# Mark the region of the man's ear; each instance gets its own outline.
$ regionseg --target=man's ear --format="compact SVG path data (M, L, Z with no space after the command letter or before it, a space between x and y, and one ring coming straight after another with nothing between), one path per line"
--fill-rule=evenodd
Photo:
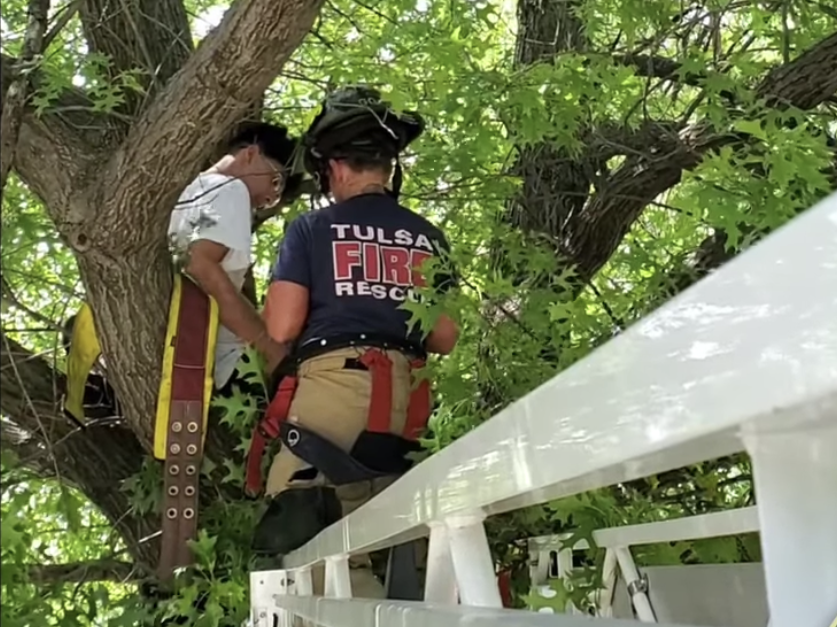
M252 164L259 154L260 150L258 146L254 144L250 144L245 150L245 154L244 155L245 159L245 163L248 165Z

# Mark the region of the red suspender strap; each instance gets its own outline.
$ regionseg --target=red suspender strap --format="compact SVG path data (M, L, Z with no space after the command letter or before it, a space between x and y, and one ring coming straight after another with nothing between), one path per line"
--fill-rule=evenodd
M297 377L285 376L281 381L277 391L266 411L263 419L254 429L248 454L245 486L246 492L252 496L258 495L262 488L262 481L261 464L265 449L268 443L276 439L279 435L280 423L287 419L297 384Z
M392 410L392 362L384 351L377 349L369 349L357 360L367 367L371 375L371 394L368 423L367 427L369 431L379 433L389 433Z
M422 378L418 383L411 393L407 410L407 417L403 434L403 437L409 440L414 440L418 438L425 429L431 413L431 391L428 379ZM423 360L417 359L410 362L411 375L413 371L423 368L427 363ZM411 380L415 378L411 376Z

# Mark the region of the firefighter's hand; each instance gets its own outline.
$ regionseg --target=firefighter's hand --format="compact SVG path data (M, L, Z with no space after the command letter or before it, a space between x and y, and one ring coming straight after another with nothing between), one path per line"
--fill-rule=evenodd
M272 375L273 373L282 361L288 355L289 351L286 345L270 339L269 341L265 343L263 353L266 363L266 372L268 376Z
M268 333L267 330L263 330L258 337L252 344L260 354L264 357L267 375L271 375L282 360L288 355L289 351L287 344L275 341Z

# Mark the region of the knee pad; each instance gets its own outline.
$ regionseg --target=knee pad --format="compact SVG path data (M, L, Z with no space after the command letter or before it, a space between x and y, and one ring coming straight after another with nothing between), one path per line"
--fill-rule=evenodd
M316 536L319 532L342 518L342 507L333 488L323 487L301 489L289 489L272 498L265 512L256 527L251 548L257 555L270 557L284 555L302 546Z

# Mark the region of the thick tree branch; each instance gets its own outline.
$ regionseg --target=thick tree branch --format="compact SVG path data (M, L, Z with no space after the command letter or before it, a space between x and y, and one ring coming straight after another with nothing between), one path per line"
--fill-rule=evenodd
M56 373L42 357L35 355L0 331L0 412L12 420L3 422L0 432L3 447L15 452L22 464L43 476L50 476L79 489L99 508L125 540L134 559L142 564L153 564L157 557L155 543L140 541L158 531L159 520L155 517L137 517L132 514L128 496L121 488L122 481L135 474L140 468L144 455L142 447L132 431L120 426L94 426L79 430L60 413L59 390L63 384L62 375Z
M526 233L539 232L556 238L569 217L582 208L594 171L587 159L578 159L562 146L545 141L537 145L520 147L517 161L512 172L522 179L523 184L519 194L508 203L505 220ZM518 5L518 18L519 30L515 55L515 65L524 67L543 62L551 62L558 54L570 52L582 54L589 46L583 23L579 16L577 0L544 2L540 0L519 0ZM496 261L506 263L506 257L501 253Z
M31 86L27 72L19 72L7 90L3 99L2 114L0 118L0 202L1 204L8 175L11 169L16 149L25 105ZM23 48L19 64L24 68L33 64L35 57L43 52L44 38L46 32L50 0L31 0L28 6L28 22L23 41Z
M140 69L138 80L145 94L139 92L125 93L126 101L120 110L127 113L135 112L146 98L150 97L178 71L194 49L188 19L183 0L83 0L79 10L83 29L91 52L101 53L110 58L109 74L113 78L124 72Z
M109 123L107 116L93 114L89 99L79 90L66 90L49 109L39 114L32 110L31 106L25 106L20 115L19 133L11 166L23 182L55 212L63 216L70 215L76 189L87 177L87 173L96 159ZM20 76L14 59L5 55L0 55L0 108L5 112L7 101L7 87ZM42 78L36 68L27 68L34 93L41 85Z
M611 174L586 204L585 209L568 224L565 242L566 252L577 266L580 277L587 281L604 265L647 205L680 181L683 171L694 168L708 151L741 140L736 134L719 135L707 125L693 125L680 132L678 137L664 135L643 154L630 156L622 166ZM777 107L793 106L802 109L813 108L832 96L837 88L837 33L821 41L788 64L778 67L767 75L756 92L770 104Z
M811 109L831 98L837 93L837 33L834 33L802 53L801 55L791 62L777 67L768 74L759 87L758 93L767 100L769 104L782 108L790 106L805 110Z
M3 392L0 396L0 408L3 414L13 419L18 426L33 436L42 439L59 439L69 433L68 423L60 414L56 383L57 379L54 372L45 359L34 354L6 335L0 329L0 388Z
M530 65L541 61L550 61L558 53L572 50L580 51L586 48L589 43L586 36L583 23L577 12L578 4L575 0L553 1L544 2L540 0L523 0L518 2L517 13L519 34L515 54L515 62L522 66Z
M37 584L44 584L85 583L99 581L107 581L123 583L140 579L143 573L141 569L131 563L106 559L97 561L60 564L26 565L28 579Z

